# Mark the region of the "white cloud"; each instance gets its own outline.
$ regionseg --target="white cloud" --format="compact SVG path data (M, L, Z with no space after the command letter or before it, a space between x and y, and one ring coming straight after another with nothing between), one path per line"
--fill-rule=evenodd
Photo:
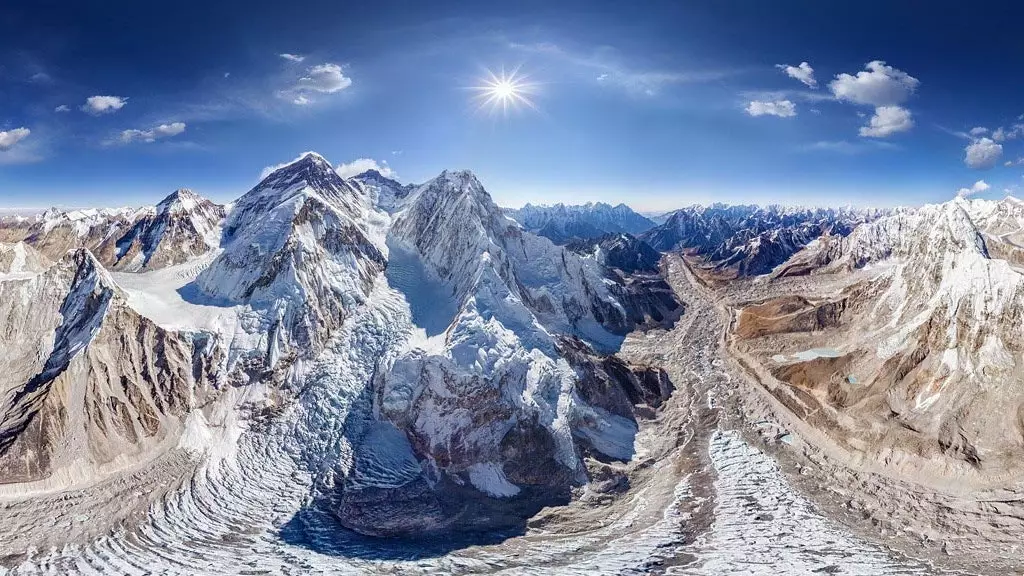
M980 127L975 127L970 130L969 133L972 136L982 136L989 132L988 128L978 126Z
M115 112L126 106L127 98L115 96L102 96L98 95L87 98L86 103L81 108L81 110L90 114L97 115Z
M783 70L786 75L801 82L811 88L817 88L818 84L814 76L814 71L808 62L802 62L797 66L777 64L776 68Z
M351 162L339 164L336 168L336 172L343 178L349 178L363 173L370 169L375 170L385 177L390 178L397 178L397 174L388 166L386 160L379 163L375 160L367 158L359 158Z
M294 54L288 53L282 53L278 55L283 59L298 63L304 62L306 56Z
M0 131L0 151L5 151L9 150L22 140L30 135L31 131L27 128L22 127L6 131Z
M298 89L309 90L324 93L334 93L345 89L352 85L352 80L344 75L341 66L331 63L319 64L308 69L308 75L300 79L298 85Z
M58 106L53 111L59 113L70 112L70 108L67 104L63 104Z
M1004 163L1004 166L1009 167L1020 165L1024 165L1024 157L1019 157L1015 160L1009 160Z
M959 189L957 195L961 197L966 197L989 190L992 187L983 180L979 180L972 185L972 187Z
M884 61L876 61L865 64L866 70L860 71L855 76L843 73L836 76L829 86L836 98L859 104L869 105L877 107L899 105L911 96L920 84L919 80L902 71L886 65Z
M989 138L983 137L969 144L965 149L965 156L964 161L967 166L976 169L988 169L993 167L997 163L1001 156L1003 151L1003 147Z
M344 90L352 85L352 79L344 75L342 66L331 63L325 63L307 68L305 75L299 78L291 88L279 92L277 96L290 100L293 104L303 106L311 104L315 102L314 94L332 94Z
M860 136L867 137L884 138L896 133L908 131L914 126L910 111L899 106L883 106L875 108L875 113L871 118L868 126L861 127L859 131Z
M152 143L159 139L172 137L180 134L184 132L186 128L186 124L182 122L175 122L170 124L162 124L149 129L140 130L138 129L131 129L122 131L119 138L120 142L125 143L139 142Z
M755 117L767 115L782 117L792 117L796 115L796 109L794 103L788 100L781 100L777 101L751 101L745 109L746 113Z

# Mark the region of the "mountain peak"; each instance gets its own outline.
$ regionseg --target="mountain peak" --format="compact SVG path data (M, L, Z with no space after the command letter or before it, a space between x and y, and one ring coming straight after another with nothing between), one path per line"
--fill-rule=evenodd
M291 161L277 166L270 170L260 183L259 188L266 183L275 183L285 181L295 182L304 179L308 180L318 175L322 178L329 173L333 174L340 180L330 162L317 152L308 151Z
M292 197L302 189L311 189L335 205L346 206L348 211L354 214L354 200L358 192L338 174L332 165L322 156L314 152L307 152L290 162L277 167L271 172L255 187L238 200L236 208L252 203L265 204L268 196L277 196L281 200Z
M401 184L394 178L386 176L376 169L371 168L350 178L362 182L369 182L379 184L385 184L397 186L401 186Z
M167 196L157 204L157 213L176 212L188 212L194 210L199 204L208 202L206 199L187 188L180 188Z

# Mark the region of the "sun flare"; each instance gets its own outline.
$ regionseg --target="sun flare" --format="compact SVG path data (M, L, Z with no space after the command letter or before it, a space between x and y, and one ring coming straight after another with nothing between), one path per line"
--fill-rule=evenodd
M536 108L530 97L535 93L535 85L529 82L527 78L519 73L519 69L517 68L507 74L504 69L498 75L488 69L487 77L482 80L482 84L472 88L477 94L476 98L479 102L478 109L487 109L493 113L499 111L506 116L511 110L524 106L534 109Z

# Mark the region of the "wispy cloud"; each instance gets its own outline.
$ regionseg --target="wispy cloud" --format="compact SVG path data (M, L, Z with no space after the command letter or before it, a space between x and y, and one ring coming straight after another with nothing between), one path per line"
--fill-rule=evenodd
M652 69L628 65L619 51L610 47L602 47L589 52L575 52L553 43L540 43L526 44L511 42L510 47L527 53L543 55L559 60L584 72L599 84L619 88L633 95L655 96L668 86L716 81L732 75L734 71L714 70L686 70Z
M831 94L827 92L808 90L756 90L754 91L746 91L740 92L740 97L746 100L754 100L769 101L786 100L810 103L831 102L836 101L836 98Z
M343 178L350 178L358 175L370 170L375 170L383 176L389 178L396 179L397 175L392 168L388 165L387 161L383 161L379 162L373 159L367 158L359 158L348 163L342 163L336 166L336 172Z
M282 53L278 56L286 60L298 63L302 63L305 59L305 55L300 55L288 53Z
M890 142L871 140L859 141L853 142L845 140L824 140L811 143L800 148L802 151L811 152L823 152L847 155L856 155L881 150L900 150L899 146Z
M816 89L818 85L817 81L814 77L814 69L805 61L796 66L779 64L775 67L781 70L789 77L799 81L812 89Z
M10 149L31 134L31 130L30 129L23 127L18 128L7 131L0 131L0 151L5 151Z
M992 187L983 180L978 180L971 186L967 188L963 188L959 189L957 195L960 197L968 197L983 192L987 191Z
M343 91L351 86L353 82L351 78L345 75L341 65L333 63L324 63L307 68L305 74L298 78L289 88L279 91L279 96L292 101L294 104L303 106L311 104L316 101L315 95L328 95Z

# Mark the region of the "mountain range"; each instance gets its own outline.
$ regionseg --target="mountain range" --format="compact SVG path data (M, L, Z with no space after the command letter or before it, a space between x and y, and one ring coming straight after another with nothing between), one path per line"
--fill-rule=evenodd
M446 170L422 184L404 184L373 170L344 179L323 156L309 153L277 169L225 206L181 188L151 207L71 210L0 218L0 428L0 495L13 503L0 513L13 527L32 503L60 501L83 520L61 532L10 534L34 550L49 546L39 565L77 566L77 549L56 546L75 535L76 546L123 541L120 530L162 542L166 522L204 534L209 525L188 525L225 506L240 514L224 521L232 534L260 501L292 516L269 532L253 531L261 542L366 542L470 542L489 534L511 550L532 538L548 543L560 529L574 542L601 528L624 533L663 527L684 559L701 540L678 534L720 538L730 511L765 505L726 530L747 530L797 513L762 463L735 445L797 463L797 477L841 498L871 526L900 525L929 536L906 545L943 541L943 549L992 560L1020 534L1015 484L1024 451L1024 389L1019 374L1024 351L1024 202L957 199L941 204L888 210L711 205L682 208L657 225L622 205L499 207L473 172ZM107 501L142 497L144 512L105 509ZM726 483L738 469L755 489ZM178 550L212 546L202 535ZM698 550L712 564L721 550ZM37 558L29 551L18 557L31 567Z

